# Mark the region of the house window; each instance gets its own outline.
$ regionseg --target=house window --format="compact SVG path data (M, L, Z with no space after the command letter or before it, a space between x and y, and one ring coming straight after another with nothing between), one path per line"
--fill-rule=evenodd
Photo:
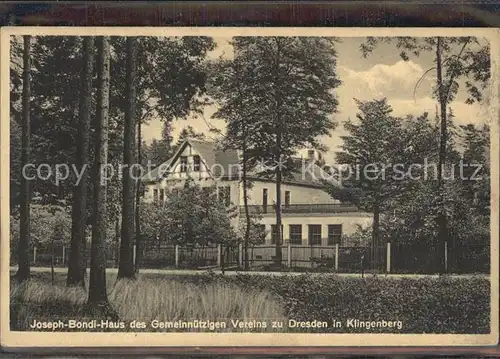
M291 200L291 196L290 191L285 191L285 207L289 207L290 205Z
M289 226L289 230L290 236L289 234L290 240L290 244L302 244L302 225L298 225L294 224L296 225L291 225Z
M268 197L268 190L269 189L265 188L263 190L263 213L267 213Z
M313 160L315 156L315 152L314 149L310 149L309 151L308 149L308 159Z
M309 225L308 230L308 237L309 245L321 245L321 235L322 237L321 230L321 225Z
M277 226L275 225L271 225L271 242L272 244L276 244L277 234ZM281 225L281 238L283 235L283 225ZM282 241L279 242L282 243Z
M154 203L157 203L158 201L158 189L153 189L153 199Z
M339 244L341 243L342 231L342 225L340 224L334 224L332 225L328 225L328 245L332 245Z
M200 171L200 157L198 155L194 155L196 156L193 156L193 171Z
M164 203L165 199L165 193L164 189L160 189L160 193L159 200L160 198L160 203Z
M187 156L181 156L180 159L180 171L183 172L187 172L188 163L187 160Z

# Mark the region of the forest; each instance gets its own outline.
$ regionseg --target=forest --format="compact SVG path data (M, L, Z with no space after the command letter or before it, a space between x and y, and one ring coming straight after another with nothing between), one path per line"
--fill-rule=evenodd
M133 254L133 245L140 247L148 232L155 232L159 226L174 234L180 222L182 230L177 234L179 244L186 240L184 233L196 231L197 242L220 242L227 246L242 242L247 256L248 245L256 241L255 220L249 212L246 191L243 195L245 211L241 226L236 232L229 224L230 212L206 198L204 208L195 212L196 199L186 200L189 196L203 196L207 193L188 187L181 200L172 196L164 210L159 211L141 202L143 188L133 164L160 164L167 160L185 138L205 136L188 126L174 142L171 123L199 115L208 104L218 106L212 118L224 120L226 133L219 133L218 141L221 148L241 150L241 179L244 191L252 185L246 176L263 159L289 164L299 148L310 147L328 151L318 139L343 126L346 132L336 163L345 167L320 163L334 178L342 178L342 168L373 165L386 169L383 176L370 177L365 175L343 180L340 188L325 179L323 188L334 198L351 203L374 216L371 231L361 233L372 247L373 262L381 242L426 243L444 252L445 243L452 247L468 243L490 246L490 133L488 122L471 118L468 125L456 125L450 105L462 85L469 104L486 101L490 74L489 44L473 37L391 38L367 38L359 50L359 57L369 57L381 43L391 44L404 61L430 52L435 60L429 71L435 80L436 113L409 114L405 117L394 116L387 97L357 102L358 112L356 120L339 119L336 90L341 83L336 67L338 39L322 37L236 37L232 39L234 58L207 59L217 44L211 37L24 36L11 38L10 99L10 163L11 255L19 263L15 278L20 283L30 278L30 247L39 242L62 241L70 245L70 255L66 283L68 287L85 287L87 268L86 247L90 246L90 266L87 305L97 312L110 311L106 278L106 253L108 244L120 242L117 280L137 280L142 258ZM294 167L285 165L263 174L274 179L276 187L275 207L277 238L281 238L281 186ZM160 138L147 144L142 137L142 127L158 117L164 126ZM109 165L124 165L122 173L109 179L102 169ZM423 164L435 163L435 176L425 180ZM276 265L281 266L282 242L276 241ZM407 171L396 179L394 163ZM68 164L72 170L61 173L58 164Z

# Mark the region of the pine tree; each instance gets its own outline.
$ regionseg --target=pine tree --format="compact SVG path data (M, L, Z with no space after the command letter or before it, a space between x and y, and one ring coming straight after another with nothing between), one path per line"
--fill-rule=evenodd
M333 198L352 203L362 210L373 213L371 253L371 259L374 269L379 269L379 254L378 249L380 245L380 217L400 191L400 180L396 178L392 164L403 164L407 162L403 158L407 144L400 124L401 120L391 116L392 109L385 98L380 100L366 101L357 101L359 110L356 123L349 121L345 122L344 127L348 131L348 136L343 136L342 151L337 154L337 160L339 164L346 165L350 175L342 174L341 188L336 184L326 183L326 190Z
M260 145L258 136L259 116L254 114L260 105L252 101L256 97L252 97L253 83L246 80L252 76L244 62L236 55L235 59L230 61L221 59L212 67L211 95L217 101L219 108L212 117L226 120L226 134L223 139L223 148L241 151L240 159L241 171L241 179L245 217L243 244L244 256L244 269L249 270L249 245L252 228L255 224L250 213L248 204L249 196L248 191L253 186L248 177L249 172L254 169L258 160L255 155L259 151L255 149Z
M331 90L339 86L340 82L337 78L335 40L331 38L313 37L239 37L234 39L233 46L239 59L247 69L245 73L252 74L244 79L255 87L243 100L248 100L250 95L253 108L250 112L258 122L251 128L259 138L259 147L255 154L268 167L260 174L274 178L276 185L275 209L277 234L276 247L276 265L281 266L282 250L281 188L283 180L296 169L291 158L298 149L304 147L321 147L317 137L328 134L337 126L331 115L336 112L338 102Z
M29 257L30 237L30 183L26 177L22 175L21 180L20 237L18 248L18 257L19 265L18 270L15 276L18 281L23 281L29 279L30 275L30 261ZM21 166L23 167L30 162L30 105L31 89L30 85L31 79L31 36L25 35L23 38L24 42L23 61L22 120L22 141Z
M88 304L95 310L106 313L109 311L109 305L106 286L106 253L105 249L107 220L106 222L106 206L107 198L106 191L107 185L104 170L107 164L108 150L108 125L110 78L110 46L109 37L101 37L97 38L98 58L97 66L98 74L97 108L95 155L93 174L94 200L92 226L91 262L90 271Z
M135 132L137 116L136 115L136 74L137 46L135 37L127 37L126 42L126 54L127 58L126 75L126 89L127 107L125 111L123 161L124 159L123 180L122 203L122 222L118 278L135 278L135 269L133 257L134 225L135 221L134 210L135 194L133 174L130 167L136 163L136 137Z
M85 286L86 262L86 249L87 206L87 188L89 157L90 115L92 100L92 80L94 56L94 37L85 37L83 41L83 53L84 65L81 71L81 85L78 124L77 151L77 161L76 165L79 170L84 170L80 183L74 187L73 201L72 206L72 227L71 244L68 269L67 286Z

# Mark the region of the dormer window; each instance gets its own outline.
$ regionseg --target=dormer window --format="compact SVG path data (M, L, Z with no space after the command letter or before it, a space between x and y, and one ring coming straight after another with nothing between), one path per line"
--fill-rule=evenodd
M196 172L200 171L200 157L198 155L194 155L193 158L193 171L197 171Z
M180 159L180 171L183 172L187 172L188 164L187 160L187 156L181 156Z

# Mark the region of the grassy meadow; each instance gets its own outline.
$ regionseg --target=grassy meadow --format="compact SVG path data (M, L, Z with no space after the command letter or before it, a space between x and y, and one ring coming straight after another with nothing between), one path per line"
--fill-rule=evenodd
M284 310L268 291L245 289L234 284L221 282L198 286L194 283L186 283L178 278L169 278L142 276L136 281L126 280L116 281L116 275L108 275L107 281L109 302L118 313L120 320L127 322L135 320L150 322L155 319L159 321L194 320L228 321L234 318L249 321L257 318L273 320L284 319ZM50 275L37 273L32 280L21 285L11 282L11 317L15 316L10 326L14 330L29 330L29 324L35 319L39 321L55 321L59 319L67 319L90 320L84 310L87 294L83 288L69 288L65 286L65 276L60 274L56 276L55 286L51 284ZM184 329L187 331L195 329Z
M108 274L108 290L109 300L121 320L126 322L136 320L150 322L155 319L160 321L193 320L229 321L233 319L264 321L286 320L308 321L317 320L330 322L335 319L344 323L349 319L370 320L403 321L402 329L388 328L337 328L289 328L243 329L228 327L216 331L276 331L376 333L451 333L467 334L490 333L490 282L485 277L451 278L388 279L381 277L349 278L333 276L288 275L278 276L250 275L223 276L219 274L209 273L187 276L179 275L142 274L137 281L115 281L116 275ZM30 330L29 325L33 320L42 321L71 319L84 320L89 319L83 310L87 295L83 288L66 288L64 274L56 274L55 285L51 284L50 273L34 273L31 280L21 285L11 282L10 304L11 330ZM171 331L180 329L155 329L149 328L135 331ZM186 332L201 329L181 329ZM121 329L109 329L105 331L116 331Z

